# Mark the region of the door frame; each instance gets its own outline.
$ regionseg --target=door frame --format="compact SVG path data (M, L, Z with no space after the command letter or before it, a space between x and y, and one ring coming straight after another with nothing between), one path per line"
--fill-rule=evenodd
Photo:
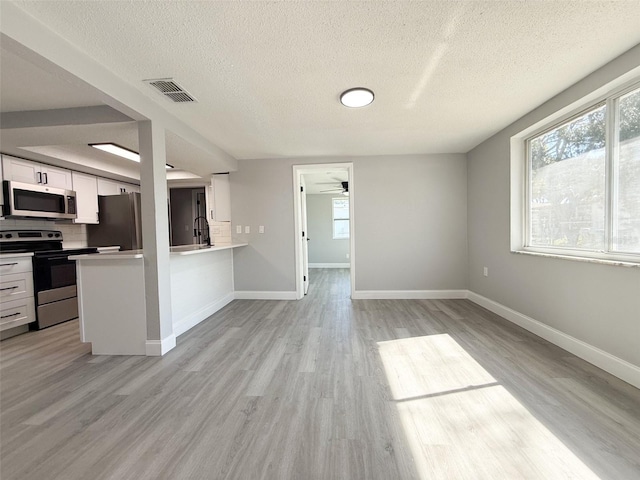
M328 170L342 170L348 172L349 192L349 203L350 255L349 261L350 267L350 280L351 298L353 298L355 290L355 224L354 220L355 202L355 185L353 169L353 163L327 163L319 164L293 165L293 189L294 211L294 233L295 267L296 299L300 299L304 297L302 237L301 225L302 221L301 216L301 207L300 192L302 175L316 173Z

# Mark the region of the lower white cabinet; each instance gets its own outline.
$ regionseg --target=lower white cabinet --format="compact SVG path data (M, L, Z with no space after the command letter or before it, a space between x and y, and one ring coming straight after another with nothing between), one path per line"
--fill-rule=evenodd
M0 331L24 325L35 321L35 312L31 257L15 257L3 255L0 259L0 310Z
M74 223L81 224L98 224L98 180L95 176L72 171L73 188L76 192L77 218L74 221Z

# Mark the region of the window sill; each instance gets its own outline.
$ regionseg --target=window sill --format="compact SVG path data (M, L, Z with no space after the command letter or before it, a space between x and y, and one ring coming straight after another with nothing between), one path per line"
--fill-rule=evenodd
M524 250L512 250L511 253L516 254L527 255L550 258L583 262L626 267L635 267L640 268L640 262L627 261L621 260L613 260L597 258L566 255L551 253L547 253Z

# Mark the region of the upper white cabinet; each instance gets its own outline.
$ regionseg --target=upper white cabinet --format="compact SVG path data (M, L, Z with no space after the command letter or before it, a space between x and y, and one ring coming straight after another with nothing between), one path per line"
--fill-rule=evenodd
M95 176L73 171L72 174L73 188L76 192L77 217L73 223L86 224L98 224L98 180Z
M98 195L106 196L107 195L118 195L123 193L138 192L140 191L139 186L132 184L125 183L107 179L103 178L98 178Z
M216 174L212 176L213 198L213 211L212 220L219 222L227 222L231 221L230 196L230 187L229 174Z
M4 180L33 184L40 184L62 189L73 190L72 176L70 170L60 168L20 159L14 157L2 155L3 171Z
M110 180L102 178L97 178L97 187L98 195L106 196L107 195L117 195L123 193L119 189L117 181Z

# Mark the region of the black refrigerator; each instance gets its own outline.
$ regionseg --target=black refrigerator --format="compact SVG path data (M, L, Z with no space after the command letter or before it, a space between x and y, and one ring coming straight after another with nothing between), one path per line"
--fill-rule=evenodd
M88 245L92 247L119 246L121 250L133 250L142 249L141 210L140 194L136 192L117 195L103 196L98 196L99 214L98 212L99 224L87 224L87 237Z

